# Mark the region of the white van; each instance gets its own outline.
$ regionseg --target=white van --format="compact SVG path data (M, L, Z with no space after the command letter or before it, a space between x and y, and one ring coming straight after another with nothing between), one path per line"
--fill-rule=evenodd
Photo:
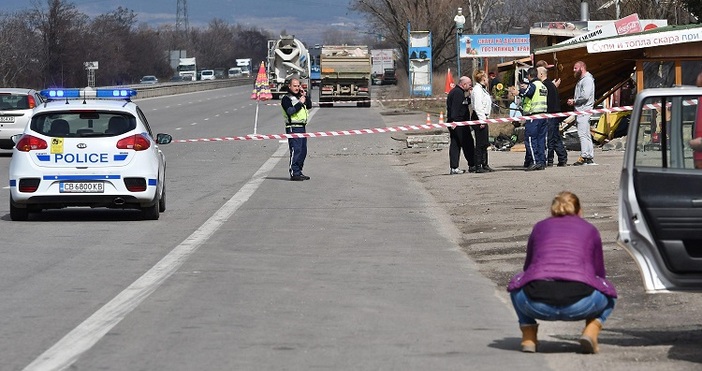
M201 80L215 80L215 74L214 70L208 69L210 70L202 70L201 73Z
M243 72L241 68L237 67L233 67L228 70L228 78L240 77L243 76Z

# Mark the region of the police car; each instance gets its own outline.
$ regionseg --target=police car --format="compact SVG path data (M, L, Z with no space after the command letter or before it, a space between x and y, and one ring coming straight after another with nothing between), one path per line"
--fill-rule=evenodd
M702 292L702 151L691 147L690 139L702 137L702 88L690 87L647 89L638 93L630 121L623 166L620 181L619 208L619 232L618 241L632 256L640 268L646 292L689 291Z
M128 209L140 209L143 219L157 220L166 207L166 192L165 181L166 159L158 145L171 143L171 135L159 133L154 136L145 115L132 100L137 91L129 89L87 89L49 89L39 92L47 101L35 109L31 121L22 134L14 137L15 145L9 168L10 204L10 216L12 220L27 220L30 214L45 209L53 209L77 206Z

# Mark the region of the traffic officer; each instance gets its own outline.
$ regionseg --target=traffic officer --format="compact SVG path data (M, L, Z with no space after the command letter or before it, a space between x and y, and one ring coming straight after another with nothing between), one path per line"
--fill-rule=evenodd
M301 86L299 79L293 78L289 81L288 88L288 92L281 100L281 104L285 121L286 134L299 133L305 133L309 115L308 112L312 107L312 103ZM289 173L291 181L298 181L309 180L310 178L302 173L303 167L307 152L307 137L299 138L288 138L290 153Z
M528 119L525 124L525 129L524 138L526 150L525 161L526 171L540 170L544 170L546 166L545 145L547 126L547 119L543 118L539 119ZM538 77L538 72L537 68L529 68L528 73L529 85L523 84L519 95L523 97L522 104L522 111L525 116L547 112L547 103L548 89ZM545 67L537 67L545 71Z

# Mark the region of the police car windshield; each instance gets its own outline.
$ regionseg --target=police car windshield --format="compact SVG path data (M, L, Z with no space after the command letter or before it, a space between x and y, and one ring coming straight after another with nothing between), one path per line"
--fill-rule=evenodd
M108 137L120 135L135 129L136 127L136 120L132 115L110 112L93 112L73 112L42 114L34 116L30 125L30 129L41 134L53 137Z

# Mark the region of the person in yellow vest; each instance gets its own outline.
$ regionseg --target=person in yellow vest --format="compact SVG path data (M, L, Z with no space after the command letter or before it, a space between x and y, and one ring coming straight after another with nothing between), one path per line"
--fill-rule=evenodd
M524 165L527 171L540 170L544 170L546 166L545 145L547 129L547 119L543 118L537 119L526 119L524 137L526 152ZM548 89L538 77L538 69L531 67L528 71L529 84L521 84L520 95L522 98L522 114L526 116L547 112L547 103ZM538 68L545 69L544 67L538 67Z
M285 121L285 129L287 134L300 133L305 133L309 115L308 112L312 107L312 103L303 89L298 79L292 78L288 85L288 93L282 97L281 104ZM303 167L307 152L307 137L299 138L288 138L288 142L290 151L290 159L289 168L290 180L295 181L300 181L309 180L310 178L302 173Z

